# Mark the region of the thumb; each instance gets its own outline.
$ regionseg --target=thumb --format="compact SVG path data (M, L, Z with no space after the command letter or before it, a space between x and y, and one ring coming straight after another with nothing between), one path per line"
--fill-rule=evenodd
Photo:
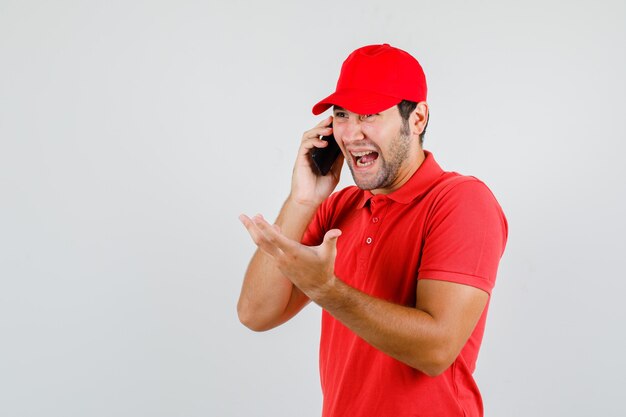
M336 252L337 238L342 234L341 230L337 229L332 229L325 233L322 245L328 249L330 249L333 253Z

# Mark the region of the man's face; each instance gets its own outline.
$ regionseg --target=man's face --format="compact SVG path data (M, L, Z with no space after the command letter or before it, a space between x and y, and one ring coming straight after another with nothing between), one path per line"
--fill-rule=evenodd
M411 141L411 131L408 123L404 122L396 105L375 115L359 115L336 106L334 110L333 133L344 155L356 185L362 189L371 190L375 193L387 193L396 189L399 183L403 183L410 170L411 154L418 155L415 146L415 140Z

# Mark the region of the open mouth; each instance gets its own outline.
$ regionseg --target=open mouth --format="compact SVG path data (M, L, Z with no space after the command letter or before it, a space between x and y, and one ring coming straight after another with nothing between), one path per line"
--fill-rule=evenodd
M365 167L374 164L379 155L376 151L365 151L363 152L351 152L357 167Z

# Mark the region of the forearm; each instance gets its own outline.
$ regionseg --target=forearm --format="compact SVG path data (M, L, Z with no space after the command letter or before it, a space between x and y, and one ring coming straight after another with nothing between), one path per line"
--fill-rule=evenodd
M450 350L451 343L448 339L446 330L428 313L414 307L403 306L370 296L349 286L336 277L324 291L311 296L314 301L367 342L379 350L400 361L431 376L437 375L447 368L458 353Z
M333 229L326 232L322 243L318 246L306 246L299 243L300 238L293 239L285 235L261 218L255 218L253 223L260 233L254 241L271 258L277 268L304 294L323 308L371 345L393 357L433 377L444 371L456 359L474 330L488 302L489 293L479 288L459 283L426 278L420 279L417 286L415 306L403 306L370 296L351 287L334 275L335 262L337 253L337 241L341 234L341 230Z
M258 248L254 254L246 271L237 308L239 317L242 323L251 329L260 331L270 329L279 325L286 321L298 312L309 301L307 297L285 277L278 268L274 259ZM317 208L316 206L304 205L294 201L290 196L283 205L275 223L285 235L296 241L300 241Z

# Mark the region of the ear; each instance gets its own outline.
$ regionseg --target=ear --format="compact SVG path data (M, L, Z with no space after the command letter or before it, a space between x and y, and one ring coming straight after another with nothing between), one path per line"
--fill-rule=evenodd
M426 126L428 119L429 110L427 102L419 102L413 112L412 117L412 131L413 135L418 136L423 132Z

